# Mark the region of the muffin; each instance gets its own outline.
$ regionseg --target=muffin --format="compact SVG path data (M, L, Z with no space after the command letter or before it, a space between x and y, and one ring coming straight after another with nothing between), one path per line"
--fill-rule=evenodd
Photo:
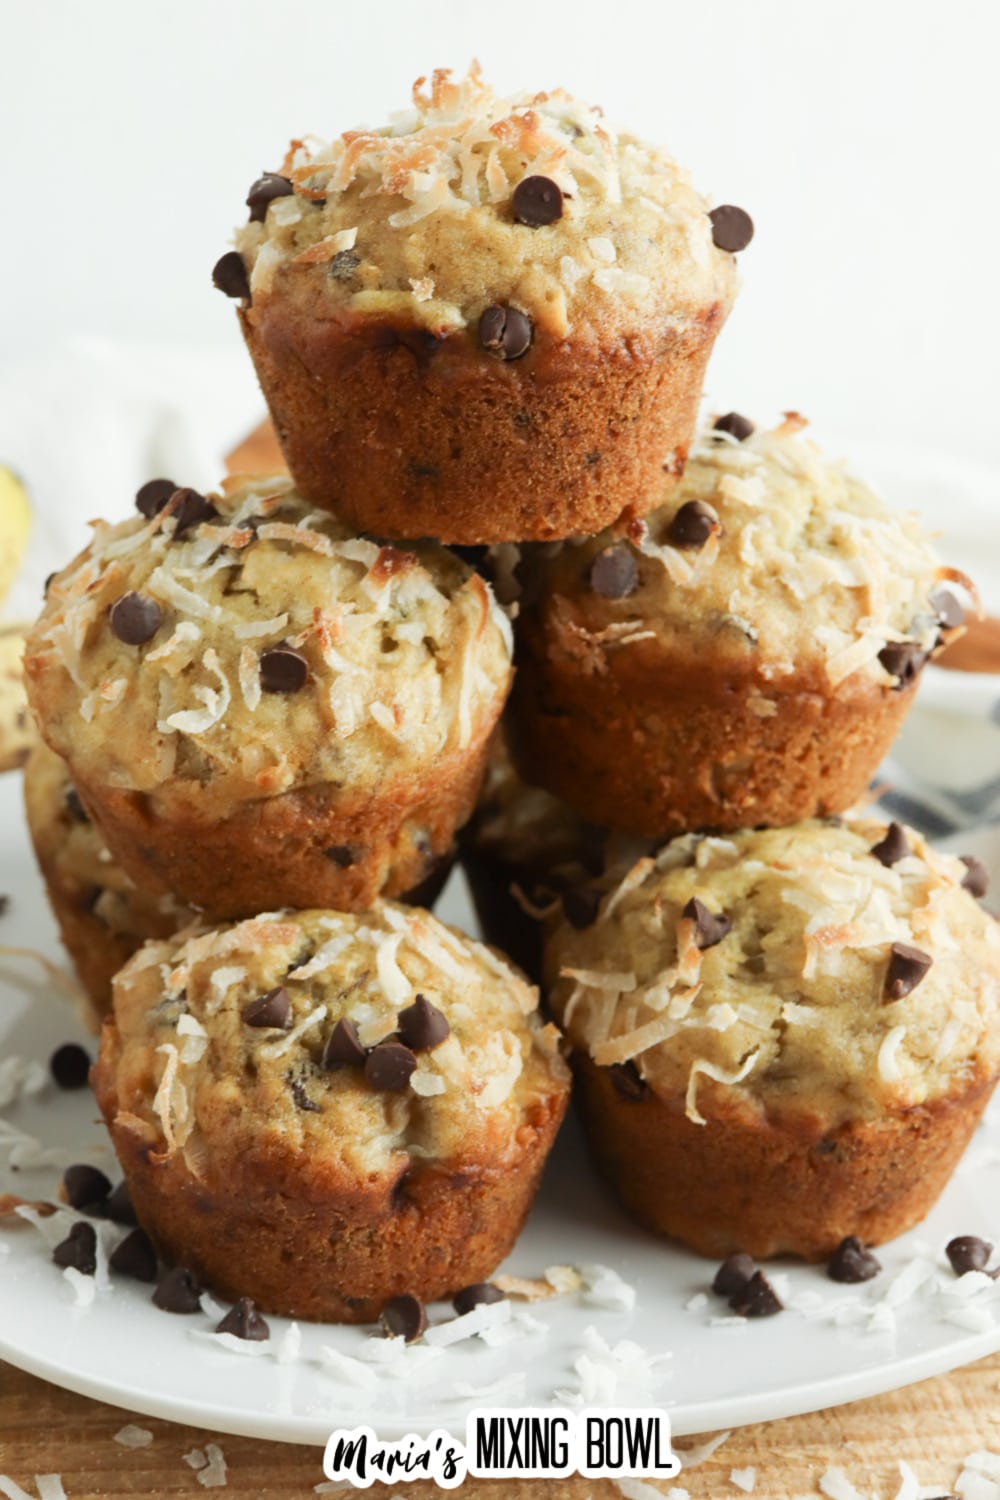
M922 665L961 629L962 605L942 579L972 588L964 576L941 566L914 518L891 511L870 488L841 465L825 461L800 432L805 423L793 413L774 431L758 431L732 413L701 433L681 482L664 505L628 531L524 551L516 573L522 590L516 627L519 669L509 717L512 751L524 777L561 797L590 819L644 836L665 836L693 829L781 825L846 809L861 796L912 703Z
M753 235L748 215L728 205L711 211L667 153L612 128L600 112L562 91L498 98L475 67L459 82L445 69L414 85L412 109L378 130L349 131L331 142L294 140L278 172L266 174L249 189L249 221L214 270L215 285L240 301L240 323L290 469L303 493L366 531L468 544L588 533L659 504L665 479L684 467L709 352L738 288L734 255Z
M265 1311L321 1321L372 1321L390 1296L409 1294L427 1302L487 1278L511 1248L527 1215L545 1159L566 1107L569 1080L556 1029L537 1015L537 992L494 953L417 910L383 902L362 916L320 910L271 913L228 927L146 946L119 975L92 1080L140 1222L168 1262L182 1263L227 1299L249 1296Z
M111 1008L111 979L146 939L165 939L195 920L196 914L170 895L154 895L139 889L112 856L74 789L64 762L45 745L37 745L24 770L24 793L29 831L63 943L99 1018Z
M456 830L473 808L490 735L505 700L511 673L510 627L483 580L450 554L428 542L404 550L357 536L328 513L311 508L283 478L245 480L210 498L160 480L138 492L141 515L113 526L99 522L91 545L52 582L43 613L28 638L25 658L29 697L44 738L67 762L79 796L129 876L152 893L172 893L216 919L251 915L279 904L305 908L321 902L346 910L366 909L380 893L402 894L426 879L449 853Z
M822 1260L849 1234L871 1244L893 1238L923 1218L938 1197L984 1110L1000 1068L1000 931L972 894L983 889L980 866L931 851L919 834L894 824L809 821L790 828L677 839L633 868L584 932L562 925L547 951L553 1011L574 1050L580 1103L594 1156L630 1213L644 1225L712 1257L743 1250L759 1258L787 1253Z

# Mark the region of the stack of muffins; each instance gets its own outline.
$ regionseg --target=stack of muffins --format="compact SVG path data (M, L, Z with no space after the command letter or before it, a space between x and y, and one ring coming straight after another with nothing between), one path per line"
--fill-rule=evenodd
M411 1303L457 1293L470 1306L523 1224L570 1091L559 1031L538 1013L538 993L504 957L443 925L426 911L460 831L486 934L540 974L569 1046L594 1153L637 1218L706 1252L826 1254L846 1234L883 1239L924 1213L969 1135L1000 1067L1000 944L972 892L979 870L932 853L914 833L834 817L860 797L907 710L923 663L961 628L961 604L920 531L803 440L794 414L768 434L732 413L694 434L706 361L737 290L736 256L753 234L742 209L707 206L675 163L562 91L503 100L473 70L461 81L439 71L389 127L291 146L281 168L252 184L248 222L214 270L215 285L234 298L290 476L235 478L211 496L159 479L140 489L132 519L96 526L92 544L51 581L25 656L29 695L44 741L26 776L30 827L64 937L105 1024L93 1080L141 1224L166 1262L266 1311L358 1322L409 1296L406 1329L420 1329Z

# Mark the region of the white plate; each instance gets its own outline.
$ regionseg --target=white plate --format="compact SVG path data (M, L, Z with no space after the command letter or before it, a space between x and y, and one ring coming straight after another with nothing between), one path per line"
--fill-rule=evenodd
M301 1355L282 1365L270 1350L255 1357L213 1347L201 1336L214 1326L210 1315L170 1316L151 1306L149 1287L118 1278L86 1308L75 1305L73 1288L51 1261L39 1232L27 1225L0 1225L0 1357L58 1384L142 1413L227 1432L302 1442L323 1442L333 1427L373 1421L386 1438L442 1427L461 1433L467 1407L488 1402L467 1393L521 1373L524 1385L514 1397L501 1385L495 1404L541 1406L582 1385L574 1364L586 1350L585 1331L592 1327L609 1346L630 1339L651 1355L670 1354L655 1390L638 1380L636 1358L626 1352L615 1404L667 1404L676 1433L701 1432L813 1410L887 1390L1000 1350L1000 1284L989 1283L967 1300L940 1253L950 1236L972 1232L1000 1242L1000 1117L981 1132L944 1198L921 1229L880 1252L886 1270L866 1287L837 1287L817 1268L790 1266L773 1271L794 1304L806 1293L818 1299L819 1315L791 1308L771 1320L711 1326L727 1309L715 1297L693 1311L685 1305L710 1282L712 1266L629 1225L591 1174L574 1129L568 1125L551 1162L535 1211L505 1270L533 1278L553 1264L599 1263L616 1269L638 1294L631 1312L590 1305L579 1292L531 1307L544 1329L494 1349L472 1338L400 1376L368 1364L365 1382L322 1365L321 1345L353 1355L365 1349L365 1330L303 1324ZM37 964L0 955L0 1051L45 1061L59 1042L88 1039ZM0 890L12 899L0 926L0 943L29 945L63 962L22 823L19 776L0 777ZM3 1119L51 1146L69 1147L67 1160L93 1162L117 1180L113 1159L90 1092L63 1093L51 1086L6 1108ZM0 1191L53 1198L59 1171L12 1171L0 1145ZM452 886L446 915L458 921L467 910L462 889ZM923 1265L929 1276L915 1296L903 1298L906 1282ZM289 1325L271 1318L275 1347ZM432 1308L432 1322L450 1317L450 1308ZM870 1331L875 1326L895 1320L896 1331Z

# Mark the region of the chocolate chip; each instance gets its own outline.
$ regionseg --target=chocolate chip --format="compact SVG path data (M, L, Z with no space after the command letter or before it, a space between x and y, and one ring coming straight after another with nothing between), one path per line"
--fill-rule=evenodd
M174 521L173 540L181 540L191 528L215 517L217 512L213 504L205 496L193 489L185 487L174 492L172 516Z
M297 1107L306 1112L322 1113L321 1105L311 1099L307 1092L304 1079L300 1076L289 1072L287 1079L292 1096Z
M923 980L933 963L931 956L912 946L898 942L891 945L890 958L885 980L884 996L887 1001L896 1001L911 993Z
M145 644L155 635L163 620L162 612L156 601L135 591L130 591L120 597L111 607L109 613L109 622L112 633L124 644L133 645Z
M696 947L700 950L709 949L722 941L732 928L732 920L722 913L714 914L696 897L692 897L682 910L682 917L695 923L694 938Z
M514 308L497 305L486 307L480 317L478 327L479 341L484 350L504 360L514 360L524 355L530 346L532 338L532 323L525 314Z
M357 852L353 845L336 845L326 848L324 852L327 858L342 869L353 866L357 858Z
M329 263L328 274L334 279L340 281L347 281L352 279L360 263L360 258L353 250L345 249L334 255Z
M173 480L165 478L154 478L141 486L135 497L136 508L146 519L151 519L161 511L178 488Z
M878 655L878 660L889 674L897 678L896 690L901 689L915 678L926 661L928 653L913 642L905 641L888 643Z
M518 223L534 228L550 225L560 219L563 211L563 194L556 183L543 175L534 175L523 179L514 190L512 201L513 216Z
M734 437L737 441L742 442L752 435L755 430L755 424L749 419L734 411L717 418L713 424L714 430L725 432Z
M591 590L602 597L613 599L626 598L634 592L638 584L638 567L632 550L626 543L616 543L598 552L591 564L588 577Z
M234 250L223 255L214 266L212 273L213 285L230 298L250 300L250 286L245 266L239 252Z
M987 894L989 886L989 873L984 863L974 856L961 856L961 862L966 866L966 873L961 882L962 888L967 890L977 899L982 899Z
M136 1228L125 1237L112 1253L109 1260L110 1268L117 1273L143 1282L154 1283L157 1279L158 1264L155 1250L147 1234L140 1228Z
M748 1318L756 1318L773 1316L783 1310L783 1305L763 1272L758 1270L742 1288L730 1297L729 1304L733 1311Z
M416 1056L407 1046L392 1040L386 1040L377 1044L369 1053L365 1062L365 1077L372 1088L379 1092L399 1092L406 1088L417 1065Z
M964 624L965 612L962 603L953 591L943 587L931 593L929 603L934 610L941 626L946 629L954 629Z
M269 991L248 1004L242 1011L242 1018L247 1025L258 1028L287 1029L291 1026L292 1012L290 999L287 991L282 985Z
M52 1258L55 1264L61 1267L74 1269L86 1275L95 1275L97 1260L97 1241L95 1228L89 1223L77 1222L72 1226L66 1239L55 1246L52 1253Z
M137 1217L130 1196L127 1184L123 1179L111 1193L105 1204L106 1214L110 1220L121 1225L137 1225Z
M609 1065L610 1080L615 1091L623 1098L632 1102L637 1102L645 1098L648 1092L648 1086L641 1076L635 1063L631 1061Z
M176 1266L165 1273L158 1284L152 1298L154 1305L167 1312L177 1314L190 1314L200 1311L201 1282L195 1272L185 1266Z
M398 1031L401 1041L414 1052L428 1051L438 1047L450 1034L450 1026L442 1012L419 993L413 1004L400 1011L397 1018Z
M331 1070L344 1066L360 1067L364 1065L367 1055L366 1049L360 1042L355 1022L345 1018L337 1022L326 1043L322 1057L322 1067Z
M993 1244L975 1236L959 1236L951 1240L946 1247L946 1255L955 1273L960 1276L971 1271L985 1271L987 1267L993 1251Z
M260 683L264 692L290 694L299 691L304 685L308 676L308 663L303 655L287 645L280 645L263 652L259 660Z
M89 824L91 820L84 807L77 791L74 786L68 786L64 795L64 803L73 820L82 824Z
M471 1311L477 1306L492 1304L506 1299L506 1294L492 1282L478 1282L457 1291L452 1300L456 1313L463 1315Z
M856 1236L847 1236L841 1241L827 1265L827 1276L835 1282L851 1284L867 1281L878 1275L882 1268L880 1262Z
M86 1164L77 1164L67 1168L63 1176L63 1185L67 1202L75 1209L82 1210L91 1205L103 1205L111 1192L111 1183L105 1174L98 1169Z
M562 911L567 922L576 930L582 930L592 925L598 913L602 897L601 891L591 886L574 886L563 892L561 899Z
M242 1296L217 1325L215 1331L249 1341L267 1341L270 1337L270 1329L268 1324L258 1311L253 1300Z
M427 1328L427 1318L423 1304L414 1296L407 1294L391 1297L382 1308L380 1320L387 1334L397 1337L402 1336L407 1343L415 1342Z
M263 222L266 218L268 205L276 199L292 195L294 191L293 183L286 177L272 173L264 173L251 186L245 203L250 210L249 222Z
M702 548L719 525L719 515L712 506L700 500L691 500L683 504L674 515L667 530L667 538L672 545L683 548Z
M742 1252L737 1252L726 1258L720 1266L712 1282L712 1290L715 1294L728 1299L743 1292L756 1273L757 1268L751 1256Z
M711 222L713 243L719 248L732 253L740 252L747 247L753 238L754 226L751 217L741 208L731 205L721 205L710 212L709 217Z
M894 820L889 826L883 838L872 847L870 853L884 866L889 868L912 853L904 828Z
M66 1090L75 1090L85 1087L88 1081L91 1060L84 1048L74 1043L60 1045L53 1053L49 1062L50 1071L55 1082L59 1088Z

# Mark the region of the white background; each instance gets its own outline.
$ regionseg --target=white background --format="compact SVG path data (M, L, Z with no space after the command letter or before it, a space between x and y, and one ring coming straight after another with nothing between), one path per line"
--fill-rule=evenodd
M738 406L766 417L784 407L800 407L835 444L912 441L992 460L998 385L1000 202L997 186L1000 8L989 0L836 0L696 0L463 3L459 0L169 0L0 0L3 43L0 88L1 273L0 372L30 356L57 353L69 337L86 334L220 353L240 347L232 307L210 286L210 269L242 216L246 188L261 169L275 167L291 134L338 132L407 104L411 80L439 64L462 68L473 54L504 89L564 85L601 104L615 119L666 143L713 199L743 204L757 220L757 238L742 258L745 286L710 369L708 393L716 407ZM239 365L240 410L252 400L252 375Z

